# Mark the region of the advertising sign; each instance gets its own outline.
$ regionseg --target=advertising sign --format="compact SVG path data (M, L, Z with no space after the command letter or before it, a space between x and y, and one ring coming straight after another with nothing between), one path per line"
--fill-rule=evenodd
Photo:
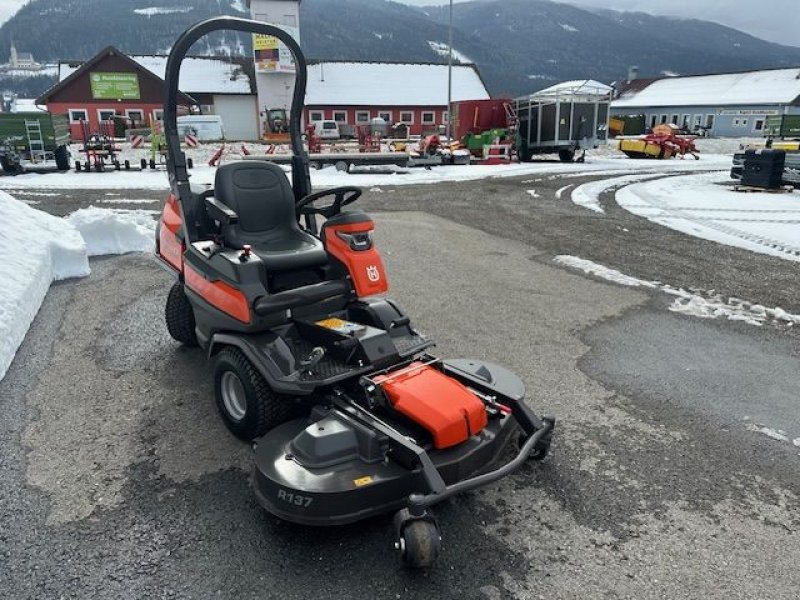
M257 34L253 34L253 40L254 56L256 73L286 73L295 74L295 64L292 55L288 48L275 37ZM282 25L273 25L287 32L296 40L299 38L299 31L297 27L286 26Z
M136 100L140 100L140 91L138 77L137 73L93 72L91 72L90 79L92 95L94 99L116 100L121 99Z

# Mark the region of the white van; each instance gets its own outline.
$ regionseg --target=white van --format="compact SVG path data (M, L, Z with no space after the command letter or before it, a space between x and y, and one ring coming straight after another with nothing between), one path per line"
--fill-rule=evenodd
M214 141L223 140L225 136L222 118L218 115L188 115L177 117L177 122L178 134L182 137L189 133L196 135L199 141Z
M314 121L316 133L321 139L334 139L338 140L340 137L340 133L338 123L333 120Z

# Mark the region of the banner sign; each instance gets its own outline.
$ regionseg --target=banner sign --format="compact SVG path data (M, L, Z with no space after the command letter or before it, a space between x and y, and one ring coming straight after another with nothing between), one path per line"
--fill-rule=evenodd
M294 74L296 70L293 58L288 48L275 37L257 34L253 34L253 41L255 68L256 73L287 73ZM290 34L295 40L299 40L299 31L297 27L274 25Z
M93 99L117 100L121 99L136 100L140 100L140 92L138 75L134 73L93 72L89 74Z

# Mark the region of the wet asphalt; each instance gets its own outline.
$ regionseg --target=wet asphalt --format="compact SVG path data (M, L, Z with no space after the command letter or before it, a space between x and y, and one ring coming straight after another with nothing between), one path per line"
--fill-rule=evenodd
M393 554L389 517L342 528L312 529L283 523L261 511L248 487L249 448L228 435L214 411L208 368L201 352L182 349L169 339L161 322L169 281L151 258L136 255L92 261L90 278L54 284L0 391L0 598L798 598L800 450L790 442L799 436L800 343L793 330L679 316L666 310L670 299L654 292L618 287L555 266L555 254L573 254L645 279L657 279L674 286L712 290L800 313L796 263L722 246L667 230L616 208L612 193L603 196L606 217L580 209L554 191L592 179L536 177L389 189L366 194L360 206L374 215L394 294L422 331L436 339L440 356L474 356L507 365L524 379L532 407L560 418L552 456L491 487L458 498L436 509L444 535L443 553L435 568L419 573L402 570ZM157 209L162 194L151 190L65 191L53 197L20 190L11 193L57 215L116 197L150 201L112 207ZM751 430L761 426L786 432L788 444Z

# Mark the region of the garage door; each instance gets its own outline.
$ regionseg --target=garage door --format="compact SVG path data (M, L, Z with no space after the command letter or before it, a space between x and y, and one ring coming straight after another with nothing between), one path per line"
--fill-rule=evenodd
M260 139L259 133L256 96L232 96L214 95L214 113L222 117L226 140L243 141L252 141Z

